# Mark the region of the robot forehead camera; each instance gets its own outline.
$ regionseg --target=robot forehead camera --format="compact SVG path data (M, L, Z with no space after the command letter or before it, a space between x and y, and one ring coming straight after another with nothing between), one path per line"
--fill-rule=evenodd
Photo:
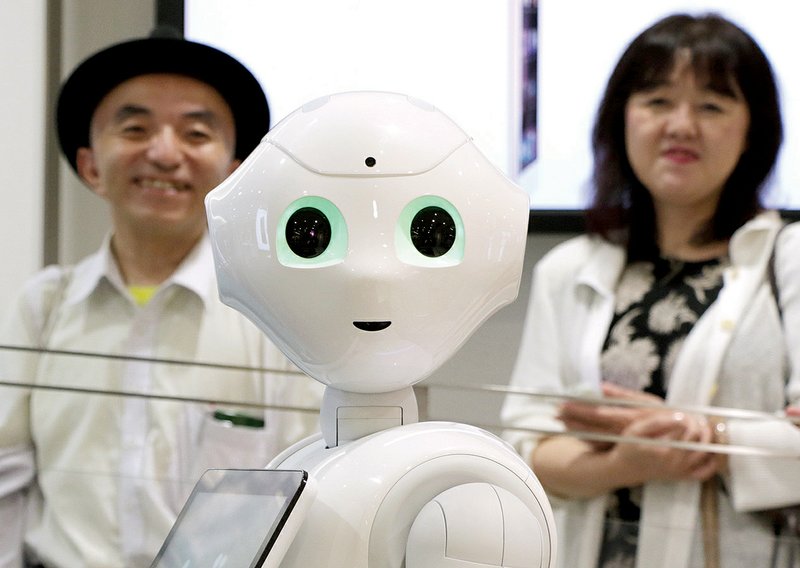
M222 301L247 315L297 366L322 383L353 393L386 393L406 388L428 376L453 354L485 319L516 297L523 259L529 209L528 196L494 167L477 149L467 134L434 106L401 94L381 92L348 92L320 98L294 111L273 128L235 173L207 196L206 205Z

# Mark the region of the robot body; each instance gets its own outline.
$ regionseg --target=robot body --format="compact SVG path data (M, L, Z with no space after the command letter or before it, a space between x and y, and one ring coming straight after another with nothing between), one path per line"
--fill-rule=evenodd
M468 562L472 568L510 566L550 566L554 536L548 502L538 482L524 463L505 443L483 430L458 423L424 422L389 429L328 449L322 439L304 441L288 450L268 465L269 469L303 469L316 480L317 495L281 566L287 568L319 566L362 568L430 568L434 566L457 566L453 562ZM464 510L440 504L419 521L424 508L454 486L463 492L454 503L467 505ZM503 509L495 491L486 488L499 488L524 505L521 510ZM459 534L454 517L474 530ZM416 523L424 523L416 536L411 532Z
M277 125L232 176L207 196L206 205L222 301L247 315L300 369L327 386L321 412L322 438L301 443L276 458L269 469L304 469L314 481L316 493L284 558L271 560L270 566L349 568L547 568L555 565L556 538L551 510L538 480L510 446L484 431L457 423L418 423L412 385L428 376L449 358L490 315L516 298L523 261L529 211L527 196L486 160L463 131L432 105L395 93L359 92L326 96L295 111Z

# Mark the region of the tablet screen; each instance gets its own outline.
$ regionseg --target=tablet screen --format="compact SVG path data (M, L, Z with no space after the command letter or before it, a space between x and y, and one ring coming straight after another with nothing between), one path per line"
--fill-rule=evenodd
M197 483L150 568L260 568L265 561L273 544L307 482L307 472L290 470L207 470Z

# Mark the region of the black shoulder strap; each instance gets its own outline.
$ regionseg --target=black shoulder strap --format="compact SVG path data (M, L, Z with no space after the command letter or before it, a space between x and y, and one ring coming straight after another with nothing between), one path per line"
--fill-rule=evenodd
M782 320L782 313L779 289L775 270L776 252L781 233L788 224L784 222L778 230L775 236L771 253L768 261L767 272L769 282L779 316Z

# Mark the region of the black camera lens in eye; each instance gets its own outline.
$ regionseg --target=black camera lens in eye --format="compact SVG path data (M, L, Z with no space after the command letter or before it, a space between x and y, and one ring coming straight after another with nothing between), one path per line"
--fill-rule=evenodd
M456 238L456 225L451 215L441 207L429 206L422 209L413 217L410 227L410 237L415 248L423 255L434 258L446 254L452 247Z
M303 207L292 213L287 222L285 235L288 246L298 256L309 259L317 257L325 251L331 241L331 224L326 215L318 209L311 207Z

